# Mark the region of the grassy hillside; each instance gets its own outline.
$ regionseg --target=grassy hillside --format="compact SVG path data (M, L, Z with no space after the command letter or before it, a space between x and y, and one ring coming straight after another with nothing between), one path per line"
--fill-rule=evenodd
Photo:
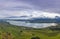
M11 25L7 23L0 23L0 39L31 39L33 37L39 37L41 39L60 39L60 31L58 30L53 30L50 28L40 29L36 29L32 28L22 27Z

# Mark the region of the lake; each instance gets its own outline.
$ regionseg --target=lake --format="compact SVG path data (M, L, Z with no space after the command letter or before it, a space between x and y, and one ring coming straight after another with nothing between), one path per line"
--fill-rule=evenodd
M56 26L58 24L54 23L27 23L23 21L6 21L13 25L22 26L29 27L38 28L42 28L52 26Z

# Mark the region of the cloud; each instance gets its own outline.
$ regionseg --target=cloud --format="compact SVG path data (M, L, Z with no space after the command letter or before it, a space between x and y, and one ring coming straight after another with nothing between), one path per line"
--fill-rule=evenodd
M59 15L60 11L60 1L58 0L0 0L0 17L4 17L15 16L19 16L24 15L31 16L29 15L33 14L33 17L44 16L46 15L48 17L49 14L49 17L54 17L58 14L59 17L60 13ZM53 14L54 12L54 16ZM42 11L42 12L41 13L41 11ZM44 14L43 15L43 13L44 13ZM50 15L50 13L51 13L51 14Z
M2 18L6 17L15 16L29 16L27 17L32 18L42 17L45 18L43 17L54 18L57 16L60 17L60 14L59 13L55 13L51 12L52 13L48 12L41 11L35 10L27 10L15 11L9 11L3 10L5 11L0 11L1 13L0 12L0 17L4 17Z
M55 12L60 13L60 0L24 0L26 1L23 0L23 1L35 6L36 6L37 9L50 12Z
M0 2L0 10L16 10L27 9L33 9L34 7L35 6L28 3L20 1L18 2L14 1L10 0L12 1L4 1Z
M0 0L0 9L15 10L28 9L36 9L45 11L54 12L60 12L60 1L58 0Z

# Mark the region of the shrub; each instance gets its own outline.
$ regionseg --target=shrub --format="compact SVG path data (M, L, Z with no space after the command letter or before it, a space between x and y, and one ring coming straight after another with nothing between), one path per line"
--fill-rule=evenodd
M40 39L40 37L33 37L30 39Z

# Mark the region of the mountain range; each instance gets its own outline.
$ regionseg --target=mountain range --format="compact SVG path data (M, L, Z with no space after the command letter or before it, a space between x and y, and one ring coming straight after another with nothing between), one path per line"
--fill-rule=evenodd
M22 21L34 23L60 23L60 17L58 16L53 17L55 18L45 17L32 17L32 15L30 16L15 16L7 17L4 19L11 20L18 21Z

